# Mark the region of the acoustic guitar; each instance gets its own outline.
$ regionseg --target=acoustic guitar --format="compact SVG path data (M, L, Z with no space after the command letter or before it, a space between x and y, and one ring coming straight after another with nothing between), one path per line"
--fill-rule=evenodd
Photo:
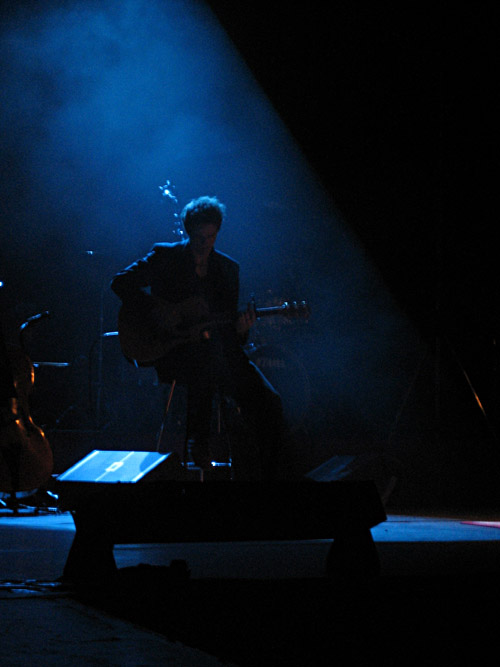
M122 304L118 317L118 330L121 349L126 358L140 366L150 365L175 349L179 345L210 339L212 335L217 329L234 323L234 319L225 314L210 314L206 303L198 297L192 297L176 304L168 303L156 297L149 296L142 306ZM310 309L306 302L285 302L280 305L255 309L257 318L275 316L308 319L310 315Z
M34 367L32 362L20 347L8 345L6 351L12 372L16 397L11 398L9 415L0 426L0 492L14 493L35 490L49 481L53 468L53 456L51 447L42 429L33 422L29 410L29 395L34 385Z

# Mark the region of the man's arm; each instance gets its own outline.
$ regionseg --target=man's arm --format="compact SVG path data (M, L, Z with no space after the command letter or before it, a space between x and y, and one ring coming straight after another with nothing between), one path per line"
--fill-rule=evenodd
M110 286L114 293L124 302L130 303L137 302L142 302L148 293L147 289L151 284L151 264L154 253L154 248L150 253L117 273L113 278Z

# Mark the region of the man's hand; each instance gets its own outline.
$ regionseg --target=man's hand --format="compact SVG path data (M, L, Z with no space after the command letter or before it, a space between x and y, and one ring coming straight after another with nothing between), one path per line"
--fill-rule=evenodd
M238 319L236 323L236 330L238 334L242 336L247 333L256 321L256 314L255 309L250 304L245 311L239 314Z

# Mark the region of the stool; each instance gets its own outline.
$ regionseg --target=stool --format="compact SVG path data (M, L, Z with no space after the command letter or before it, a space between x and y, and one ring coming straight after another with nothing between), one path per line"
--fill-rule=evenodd
M190 434L189 423L189 386L185 385L188 393L186 415L186 424L183 451L182 463L186 472L190 469L196 469L199 473L199 480L204 482L206 470L199 468L189 461L189 438ZM225 428L227 440L227 462L223 462L211 461L212 468L210 477L227 478L227 472L232 480L232 458L231 443ZM156 444L156 451L161 452L161 445L171 408L173 396L178 383L176 379L170 381L170 388L167 397ZM221 436L223 429L222 402L222 396L221 392L217 392L216 396L217 424L217 435Z

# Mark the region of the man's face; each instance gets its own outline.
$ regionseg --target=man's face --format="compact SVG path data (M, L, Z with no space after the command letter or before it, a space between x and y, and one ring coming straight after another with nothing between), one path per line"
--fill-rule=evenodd
M217 226L213 224L206 224L202 225L198 225L191 229L191 233L189 235L191 247L193 253L197 259L203 260L207 259L216 241L218 230Z

